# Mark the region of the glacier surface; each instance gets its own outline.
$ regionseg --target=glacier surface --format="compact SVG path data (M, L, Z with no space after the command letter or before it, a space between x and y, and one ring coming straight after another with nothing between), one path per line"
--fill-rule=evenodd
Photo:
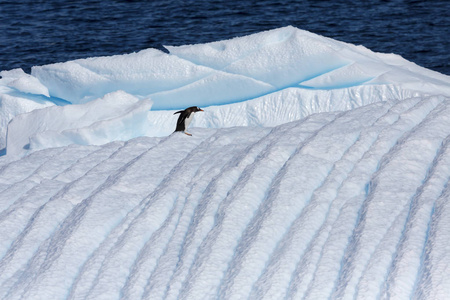
M126 55L91 58L33 67L30 75L19 69L0 72L0 146L7 152L0 159L0 299L432 299L445 299L450 293L448 241L450 237L450 78L409 62L394 54L375 53L363 47L347 44L292 27L288 27L213 43L168 48L169 54L152 49ZM196 115L190 129L192 137L173 132L177 116L172 112L195 104L206 110Z

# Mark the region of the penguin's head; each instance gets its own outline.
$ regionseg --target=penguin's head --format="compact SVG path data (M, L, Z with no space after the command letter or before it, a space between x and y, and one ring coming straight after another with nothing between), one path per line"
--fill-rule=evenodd
M201 111L205 111L200 108L196 106L192 106L194 107L190 107L186 110L188 110L195 113L196 112Z

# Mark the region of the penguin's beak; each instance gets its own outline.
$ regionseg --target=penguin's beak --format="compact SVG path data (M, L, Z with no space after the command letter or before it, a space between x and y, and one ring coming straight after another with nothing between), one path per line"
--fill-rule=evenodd
M198 110L204 112L204 110L202 109Z

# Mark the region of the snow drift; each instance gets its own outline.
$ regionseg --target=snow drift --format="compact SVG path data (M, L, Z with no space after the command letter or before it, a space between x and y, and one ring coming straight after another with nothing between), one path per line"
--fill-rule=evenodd
M31 76L17 70L1 72L0 93L2 124L9 124L2 141L7 153L0 160L0 299L413 299L445 299L450 292L448 241L450 237L450 146L450 78L422 68L395 55L374 53L364 47L347 44L288 27L244 37L207 44L168 48L169 54L152 49L122 56L93 58L33 68ZM190 130L192 137L173 132L176 120L173 110L194 104L204 107L206 113L196 115Z

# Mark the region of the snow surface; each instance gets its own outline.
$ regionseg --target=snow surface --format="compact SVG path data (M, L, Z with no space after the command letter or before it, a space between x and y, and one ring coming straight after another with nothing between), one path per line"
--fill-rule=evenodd
M18 69L0 72L1 144L7 154L0 157L0 299L447 299L450 294L450 202L450 77L420 67L394 54L382 54L290 27L286 27L244 37L206 44L167 48L170 54L152 49L126 55L85 59L33 68L31 76ZM196 115L189 130L193 137L174 132L178 109L196 105L206 110Z

